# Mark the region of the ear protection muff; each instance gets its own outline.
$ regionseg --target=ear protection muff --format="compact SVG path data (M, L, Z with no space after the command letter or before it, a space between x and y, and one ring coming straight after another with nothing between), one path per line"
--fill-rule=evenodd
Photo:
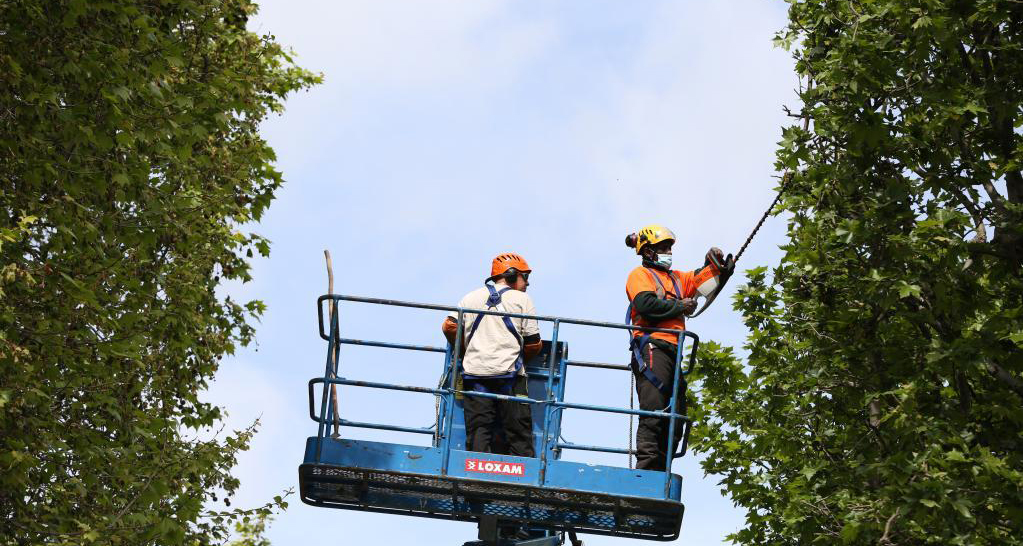
M513 282L520 273L516 268L510 268L501 274L501 278L505 280L508 284L509 283Z
M640 237L643 237L645 241L645 236L642 236L635 233L632 233L626 236L625 241L626 246L630 248L635 248L640 241ZM652 260L651 254L649 251L651 247L647 246L642 249L642 251L638 253L645 259Z
M636 248L638 244L643 243L649 242L649 239L645 233L638 234L632 233L626 236L625 243L629 248Z

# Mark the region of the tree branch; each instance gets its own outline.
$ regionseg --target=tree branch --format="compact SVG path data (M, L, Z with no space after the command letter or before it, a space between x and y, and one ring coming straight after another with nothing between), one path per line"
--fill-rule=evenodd
M988 196L999 211L1004 214L1006 212L1005 201L1005 197L1000 194L989 179L984 179L982 184Z
M1009 387L1021 397L1023 397L1023 381L1013 375L1007 370L1006 370L997 364L992 362L987 362L985 365L988 371L992 376L1006 384Z
M1005 173L1006 184L1009 201L1013 203L1023 203L1023 174L1018 170L1012 170Z
M957 199L968 211L974 222L976 232L974 237L969 241L975 245L986 243L987 239L986 227L984 223L984 218L980 211L974 205L959 189L952 187L951 192ZM974 262L974 257L971 252L971 257L965 261L962 270L970 268Z
M890 533L892 524L896 520L900 513L902 507L897 507L895 511L888 519L885 525L884 531L881 537L878 542L880 544L892 544L892 541L888 538Z

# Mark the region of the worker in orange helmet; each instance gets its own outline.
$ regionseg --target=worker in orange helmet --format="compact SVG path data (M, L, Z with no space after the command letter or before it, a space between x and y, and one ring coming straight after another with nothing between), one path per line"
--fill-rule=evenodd
M642 265L632 270L627 279L626 292L630 303L626 318L626 322L639 326L685 330L685 316L693 314L697 307L696 295L709 295L717 284L720 272L717 264L725 263L723 253L718 248L711 248L707 253L704 266L693 271L672 270L672 248L676 238L670 229L660 225L650 225L627 237L625 242L642 258ZM632 353L631 363L641 410L661 411L668 407L675 375L678 335L665 332L647 333L636 330L632 332L630 346ZM684 431L684 423L677 422L674 437L669 445L668 438L669 419L640 416L636 436L636 469L664 471L668 453L674 451Z
M522 397L528 397L527 384L524 363L540 352L542 346L537 320L473 313L465 313L463 323L464 355L462 361L462 390ZM496 453L494 429L500 425L503 429L509 455L534 457L531 410L527 403L466 395L463 401L468 451ZM461 299L457 306L466 309L485 309L517 314L536 315L532 299L526 294L531 269L525 259L515 253L503 253L493 259L490 277L485 280L484 286L471 292ZM442 331L450 343L454 345L458 328L457 313L453 312L443 322Z

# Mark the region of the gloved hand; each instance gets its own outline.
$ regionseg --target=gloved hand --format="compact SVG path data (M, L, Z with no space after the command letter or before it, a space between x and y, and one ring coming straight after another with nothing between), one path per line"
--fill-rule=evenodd
M696 299L692 298L684 298L680 300L679 299L676 305L681 307L683 314L687 316L692 315L696 311L698 304Z
M707 252L705 260L708 265L716 259L716 263L720 264L724 264L724 254L719 248L715 247L711 247L711 249Z

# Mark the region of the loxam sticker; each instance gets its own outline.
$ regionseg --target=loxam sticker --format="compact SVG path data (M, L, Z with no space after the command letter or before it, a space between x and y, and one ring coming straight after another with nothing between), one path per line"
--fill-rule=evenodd
M524 476L525 467L523 463L513 463L497 461L488 461L476 459L465 459L465 470L473 472L487 473L517 476Z

